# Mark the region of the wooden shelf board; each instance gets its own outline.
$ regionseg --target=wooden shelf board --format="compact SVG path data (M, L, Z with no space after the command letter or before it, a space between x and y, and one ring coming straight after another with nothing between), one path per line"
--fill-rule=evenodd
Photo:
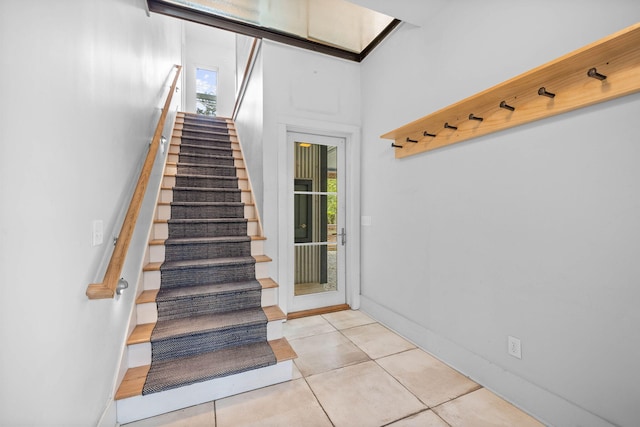
M395 148L395 158L401 158L442 147L516 126L631 94L640 91L640 23L630 27L520 75L385 134L380 138L391 139L404 148ZM608 78L602 81L587 76L587 71L593 67ZM553 99L537 94L540 87L556 95ZM516 109L511 111L499 107L501 100ZM468 120L469 114L482 117L483 121ZM459 129L444 129L445 122ZM434 137L424 137L424 131L437 135ZM407 138L418 141L417 143L407 142Z

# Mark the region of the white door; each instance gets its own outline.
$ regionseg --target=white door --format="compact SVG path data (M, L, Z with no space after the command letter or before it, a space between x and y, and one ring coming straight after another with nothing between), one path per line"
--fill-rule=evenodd
M293 212L288 213L291 219L290 224L294 231L293 238L290 242L290 263L293 267L293 286L289 286L289 311L292 312L341 304L346 303L345 262L345 247L347 243L347 232L345 224L345 176L345 138L288 132L288 143L293 153L293 165L292 169L293 193L289 195L293 200Z

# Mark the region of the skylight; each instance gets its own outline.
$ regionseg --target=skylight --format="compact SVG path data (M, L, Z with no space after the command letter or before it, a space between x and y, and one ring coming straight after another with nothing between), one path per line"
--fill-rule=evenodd
M399 22L392 17L379 13L344 0L148 0L149 10L257 37L270 39L354 60L359 61Z

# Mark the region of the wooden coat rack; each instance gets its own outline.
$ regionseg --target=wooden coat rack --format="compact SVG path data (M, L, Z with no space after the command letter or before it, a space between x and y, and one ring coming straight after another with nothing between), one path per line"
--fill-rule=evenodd
M634 93L640 91L640 22L623 30L472 96L385 134L381 138L394 140L395 158L403 158L523 124Z

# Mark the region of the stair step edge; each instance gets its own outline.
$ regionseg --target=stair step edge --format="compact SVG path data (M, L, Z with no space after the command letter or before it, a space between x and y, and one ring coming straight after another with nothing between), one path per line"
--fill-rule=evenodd
M136 325L127 340L127 345L131 345L147 343L151 342L151 337L157 322L149 323ZM272 305L274 306L261 307L267 319L267 322L277 321L286 319L286 315L282 311L277 305ZM221 315L225 313L220 313Z

